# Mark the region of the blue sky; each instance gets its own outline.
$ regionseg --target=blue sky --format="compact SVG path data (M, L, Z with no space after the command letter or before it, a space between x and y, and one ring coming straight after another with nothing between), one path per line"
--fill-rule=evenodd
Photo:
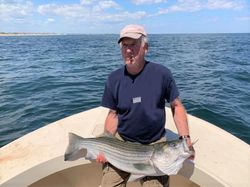
M0 32L38 32L69 33L103 34L110 33L119 33L119 31L125 24L140 24L144 26L149 33L235 33L250 32L250 0L125 0L67 0L32 0L0 0Z

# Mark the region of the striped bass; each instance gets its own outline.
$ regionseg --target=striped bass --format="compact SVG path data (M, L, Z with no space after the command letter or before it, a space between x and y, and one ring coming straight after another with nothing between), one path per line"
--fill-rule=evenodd
M137 143L129 142L122 141L112 136L104 136L93 138L84 138L72 133L69 133L69 144L65 153L64 158L65 161L72 161L84 157L89 160L95 160L97 156L102 152L105 156L106 160L114 166L133 175L142 176L151 176L172 175L176 174L181 168L185 160L195 153L188 148L186 141L184 139L182 140L168 141L149 145L145 145Z

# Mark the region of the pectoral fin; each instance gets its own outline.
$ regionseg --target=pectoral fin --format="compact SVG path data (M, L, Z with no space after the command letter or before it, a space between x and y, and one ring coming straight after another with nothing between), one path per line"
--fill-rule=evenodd
M134 163L133 166L136 171L137 169L137 172L135 173L140 174L146 174L144 173L152 174L154 171L154 167L152 162L150 161L152 160L147 160L144 162Z
M85 159L90 160L95 160L96 158L96 154L93 153L89 151L88 150L86 156L85 154Z
M64 161L72 161L82 158L87 154L87 150L85 149L81 149L79 150L74 150L73 152L65 153L64 157Z
M137 164L133 164L134 168L136 168L138 170L143 171L141 170L146 170L153 167L152 166L150 163L135 163Z

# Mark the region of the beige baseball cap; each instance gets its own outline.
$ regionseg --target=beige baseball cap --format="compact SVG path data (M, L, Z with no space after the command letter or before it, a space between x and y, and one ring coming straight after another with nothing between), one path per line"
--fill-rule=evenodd
M128 25L123 28L120 33L120 37L118 41L119 44L122 40L122 39L128 37L126 38L139 39L142 35L147 36L147 34L145 30L142 26L138 25L136 25L130 24L132 25Z

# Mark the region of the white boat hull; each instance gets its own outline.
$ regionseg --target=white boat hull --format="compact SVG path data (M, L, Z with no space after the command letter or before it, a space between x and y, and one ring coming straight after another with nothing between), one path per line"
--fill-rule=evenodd
M82 159L72 162L63 162L63 156L68 143L68 132L72 132L84 137L96 136L103 132L103 126L108 110L102 107L98 107L66 118L50 124L46 126L28 134L5 146L0 149L0 187L36 187L40 184L46 183L46 187L58 186L53 181L64 184L59 186L62 187L78 186L79 185L91 187L100 185L101 175L100 165ZM188 162L185 163L178 176L171 177L174 184L179 181L183 181L188 186L196 184L200 186L208 186L219 187L221 186L250 187L250 146L232 135L209 123L193 116L188 115L191 135L193 140L198 139L198 142L194 145L196 152L195 164ZM175 125L172 118L170 109L166 107L167 120L166 124L167 132L167 138L172 139L177 138Z

